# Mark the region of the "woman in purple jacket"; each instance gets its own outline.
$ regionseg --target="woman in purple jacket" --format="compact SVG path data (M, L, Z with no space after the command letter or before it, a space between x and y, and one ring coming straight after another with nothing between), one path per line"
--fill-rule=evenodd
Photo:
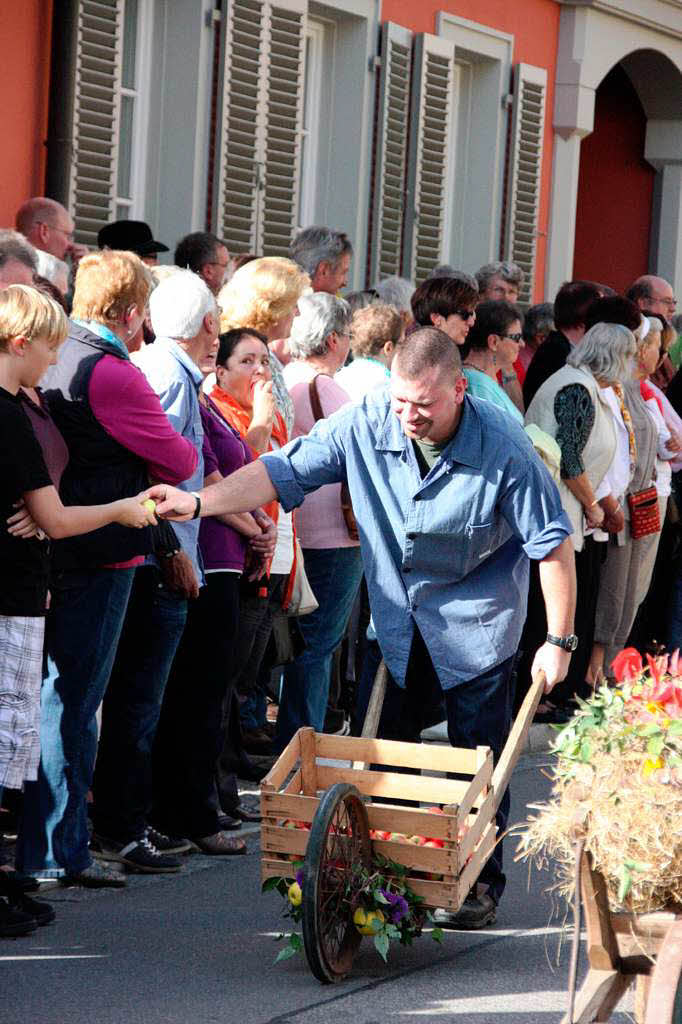
M172 834L188 836L204 853L222 855L246 853L245 842L226 835L226 829L238 828L249 813L240 808L235 778L232 806L223 808L230 814L222 814L216 783L216 765L228 727L227 719L232 705L232 666L239 621L239 582L247 564L252 579L261 573L274 550L276 529L270 518L258 510L252 513L203 518L198 541L207 580L196 601L190 603L186 627L168 681L154 748L155 823ZM200 391L201 415L204 432L203 451L206 485L215 483L252 460L249 447L224 419L212 401ZM215 371L215 354L210 354L201 368L205 376Z

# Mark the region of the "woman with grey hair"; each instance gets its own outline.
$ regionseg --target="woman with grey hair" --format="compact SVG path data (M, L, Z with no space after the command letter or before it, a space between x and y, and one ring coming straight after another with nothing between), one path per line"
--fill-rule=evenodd
M300 627L306 644L304 652L285 668L277 725L277 747L282 750L300 726L312 726L317 731L324 731L334 652L342 640L362 575L362 564L359 543L350 534L341 504L341 484L330 484L307 496L297 512L297 529L308 579L319 605L318 610L300 619ZM349 396L333 379L336 372L344 363L349 350L351 317L349 306L345 301L326 293L319 292L299 299L299 314L294 320L290 337L292 360L284 369L284 376L294 405L295 415L292 439L310 433L318 419L330 416L349 402Z
M649 589L661 535L659 531L633 539L629 506L626 499L624 503L625 526L623 532L609 544L606 559L602 569L596 612L593 648L590 663L590 677L595 681L608 668L618 651L626 644L638 610ZM660 360L662 323L659 319L643 316L641 325L635 332L637 345L633 374L622 390L622 396L633 433L631 452L632 473L627 489L627 497L653 485L657 493L659 523L663 525L670 488L670 469L668 463L679 450L679 440L670 435L655 397L642 385L655 370Z
M613 410L605 394L609 387L620 390L621 382L631 378L636 342L631 331L621 325L598 323L588 331L579 345L574 347L565 366L550 377L537 391L526 413L526 424L535 424L556 440L561 452L559 489L564 508L574 528L572 539L576 555L577 598L574 629L579 641L567 678L552 691L552 702L545 701L539 720L560 721L569 717L568 703L585 682L591 652L596 600L603 546L595 537L596 529L605 534L622 531L623 519L618 497L628 485L627 465L625 479L614 485L620 489L614 496L608 474L617 455L619 432ZM529 611L522 647L529 650L535 636L543 634L546 628L538 582L534 576L529 597Z
M513 303L517 302L524 280L524 272L516 263L509 261L495 261L481 267L475 274L481 301L488 300L503 300Z

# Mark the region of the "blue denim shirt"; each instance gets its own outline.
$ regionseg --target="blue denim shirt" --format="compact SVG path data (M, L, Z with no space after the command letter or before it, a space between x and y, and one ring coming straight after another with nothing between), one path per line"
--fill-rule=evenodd
M491 403L465 396L458 430L426 477L421 477L412 443L403 433L387 390L370 394L361 405L350 405L315 425L310 434L292 441L280 451L261 456L285 510L299 506L307 493L324 484L347 480L358 524L374 625L388 668L399 686L404 684L414 625L421 631L444 689L452 688L501 663L516 652L525 620L530 558L542 559L572 533L557 489L520 425Z
M198 398L198 390L204 378L198 367L175 340L158 336L154 343L146 346L135 356L135 363L141 368L153 390L158 394L162 406L175 430L194 444L199 456L196 470L189 479L178 485L180 489L190 492L202 490L204 477L204 466L202 448L204 435ZM191 558L199 583L203 586L204 578L198 546L199 519L183 523L172 523L182 550Z

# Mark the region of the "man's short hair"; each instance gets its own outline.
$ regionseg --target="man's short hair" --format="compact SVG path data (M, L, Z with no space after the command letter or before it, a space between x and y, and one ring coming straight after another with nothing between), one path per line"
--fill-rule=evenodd
M29 340L43 338L49 342L61 343L66 339L68 332L68 321L62 308L46 294L30 286L15 284L0 290L0 351L6 351L8 340L22 335Z
M344 254L348 253L352 255L353 247L346 233L323 226L312 226L303 229L296 235L291 244L288 255L312 278L315 274L321 262L327 262L335 268Z
M394 306L400 311L411 313L411 299L415 289L414 281L394 275L386 278L378 282L375 288L376 295L381 303Z
M499 277L508 284L512 284L520 291L522 287L524 279L524 273L521 267L511 261L494 261L483 266L477 270L475 275L480 293L485 293L491 280L495 277Z
M445 318L462 309L474 309L478 300L478 291L468 281L452 277L430 278L422 282L413 294L411 302L414 321L421 326L432 326L431 316L437 314Z
M23 234L28 235L37 223L44 222L50 226L54 227L55 219L62 212L69 214L65 207L55 200L47 197L33 197L22 204L17 213L15 219L17 230Z
M419 327L399 346L394 362L400 375L411 380L419 379L427 370L438 367L447 375L455 379L461 376L462 366L458 347L447 334L433 326Z
M651 276L645 275L635 280L625 294L627 299L635 303L641 300L651 300L653 296L651 284Z
M217 304L215 298L203 279L190 270L180 270L159 283L153 291L149 299L150 317L153 331L157 337L165 337L185 340L193 338L200 332L205 317L210 314L217 316Z
M586 331L597 323L621 324L632 331L638 330L642 317L641 312L634 302L629 299L619 295L611 297L603 297L597 300L589 309L585 322Z
M213 262L216 257L218 247L226 245L213 233L199 231L191 233L183 237L177 244L174 255L174 263L179 267L190 270L198 274L206 264Z
M577 328L585 325L591 307L601 296L597 285L588 281L577 280L564 283L557 293L554 303L554 319L557 330Z
M523 320L523 336L525 341L533 342L538 334L547 334L554 329L554 307L552 303L540 303L530 307L527 311Z
M2 229L0 233L0 267L9 262L14 261L22 263L34 273L37 272L38 267L36 250L23 235L16 231L9 229Z

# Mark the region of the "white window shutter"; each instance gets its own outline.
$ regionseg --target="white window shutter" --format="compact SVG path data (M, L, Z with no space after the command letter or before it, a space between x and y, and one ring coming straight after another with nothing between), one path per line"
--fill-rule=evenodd
M407 184L403 260L403 275L419 282L441 261L444 244L444 193L448 178L454 61L454 44L449 40L426 34L416 36L411 91L410 137Z
M73 121L73 147L68 206L75 223L75 236L78 241L96 247L98 230L114 219L120 101L120 78L122 58L122 14L123 0L80 0L78 5L77 30L76 82Z
M261 72L266 12L260 0L231 0L227 8L222 116L219 151L218 200L218 233L225 241L230 251L245 253L258 251L258 201L263 182L262 158L264 145L265 80Z
M384 276L400 275L402 263L402 243L405 200L412 50L412 32L401 26L386 21L382 29L381 64L374 172L374 189L371 264L371 281L375 282Z
M301 142L306 0L232 0L228 6L225 47L225 65L219 158L217 231L231 251L264 255L286 255L297 224Z
M298 221L298 209L302 129L306 0L278 0L269 6L267 29L267 93L265 121L265 177L263 197L262 235L258 252L264 256L286 255Z
M519 62L515 69L515 82L509 163L506 232L506 258L518 264L524 270L524 284L518 299L523 303L532 303L535 271L540 197L542 152L544 138L547 70Z

